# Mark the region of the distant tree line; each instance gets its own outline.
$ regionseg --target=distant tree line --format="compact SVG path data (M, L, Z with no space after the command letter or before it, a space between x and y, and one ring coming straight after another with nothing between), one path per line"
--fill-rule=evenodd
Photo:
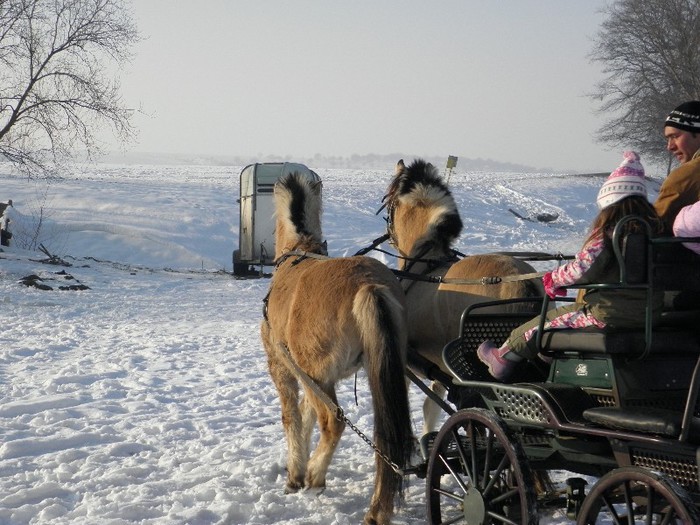
M382 169L392 171L399 159L403 159L408 162L416 158L422 158L432 163L443 173L448 156L438 156L396 153L386 154L356 154L348 156L330 156L318 154L311 157L266 154L254 156L171 154L147 153L115 153L104 156L103 160L116 163L137 164L177 164L227 166L244 166L257 162L300 162L312 168ZM550 168L535 167L487 159L460 156L457 167L458 171L486 171L526 173L555 171Z

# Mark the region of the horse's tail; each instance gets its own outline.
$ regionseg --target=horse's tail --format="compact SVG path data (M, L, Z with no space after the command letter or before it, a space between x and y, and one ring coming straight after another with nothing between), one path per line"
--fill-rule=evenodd
M353 313L359 325L364 348L364 361L373 401L374 415L374 435L376 446L401 469L408 464L411 456L413 438L406 381L404 373L407 342L407 328L403 307L386 286L369 284L362 287L354 298ZM395 473L390 465L376 455L377 477L375 483L375 496L371 508L392 509L395 494L403 495L403 478ZM378 498L384 501L374 501Z

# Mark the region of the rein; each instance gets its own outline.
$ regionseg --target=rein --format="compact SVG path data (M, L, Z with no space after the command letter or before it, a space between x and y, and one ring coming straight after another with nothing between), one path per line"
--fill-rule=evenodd
M357 256L364 255L370 251L375 249L386 241L390 239L390 233L385 233L385 234L373 240L370 245L357 251L354 255ZM376 250L382 252L384 250ZM387 251L383 253L388 253Z
M541 278L546 272L536 272L524 274L501 276L485 276L474 279L469 279L438 277L401 270L393 269L391 270L399 279L403 279L440 284L465 285L495 285L503 283ZM329 255L300 250L292 250L279 257L275 262L276 267L280 266L287 258L298 257L292 264L296 265L308 258L320 260L331 259ZM521 255L524 260L559 260L570 259L574 257L560 254L551 254L536 252L497 252L498 254L514 256ZM446 264L450 261L437 259L425 260L416 257L412 262L440 263L436 267ZM373 248L365 248L365 253ZM399 258L410 259L402 256L395 256ZM375 242L384 237L376 238Z
M486 276L476 279L467 279L453 278L437 277L424 274L419 274L398 270L391 270L397 277L411 280L441 284L468 285L495 285L506 282L514 282L524 280L528 280L536 278L540 278L547 272L535 272L531 273L505 276Z

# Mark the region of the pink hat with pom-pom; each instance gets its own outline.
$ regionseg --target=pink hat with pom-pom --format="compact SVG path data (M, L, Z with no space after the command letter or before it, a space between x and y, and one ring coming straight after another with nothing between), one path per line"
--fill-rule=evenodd
M647 198L647 193L646 182L644 176L644 169L640 161L639 155L633 151L625 151L623 154L623 160L619 167L611 173L599 191L597 198L597 206L601 210L627 197L637 195Z

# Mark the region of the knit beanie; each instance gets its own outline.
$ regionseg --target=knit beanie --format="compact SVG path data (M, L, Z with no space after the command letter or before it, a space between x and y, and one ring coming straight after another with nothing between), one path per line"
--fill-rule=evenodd
M633 151L625 151L623 154L623 160L619 167L611 173L599 191L597 198L597 206L601 210L629 196L638 195L647 198L647 193L646 182L644 176L644 169L640 161L639 155Z
M680 105L669 114L665 122L665 126L671 126L683 130L693 132L700 132L700 101L689 101Z

